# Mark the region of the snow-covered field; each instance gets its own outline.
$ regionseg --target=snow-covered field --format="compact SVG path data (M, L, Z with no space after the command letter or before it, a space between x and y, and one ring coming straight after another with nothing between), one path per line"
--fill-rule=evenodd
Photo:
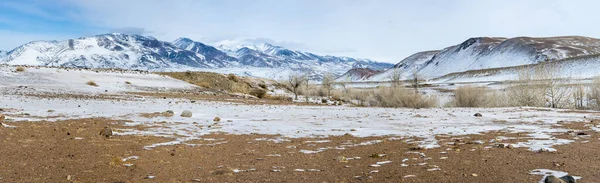
M64 98L49 99L37 97L6 94L0 96L0 108L11 109L5 112L9 120L20 121L51 121L69 119L100 117L127 121L126 125L138 125L150 127L137 130L121 130L118 135L152 135L170 137L175 140L166 144L148 144L149 148L158 145L179 144L196 139L201 139L203 135L212 133L281 135L282 139L290 138L338 136L348 134L359 137L378 136L389 136L417 138L420 146L428 148L440 147L435 138L438 135L467 135L495 131L530 134L528 140L512 145L533 150L552 150L553 145L571 143L572 139L561 139L554 137L552 133L563 133L569 130L560 126L559 121L569 122L586 121L599 116L595 113L583 113L565 112L561 110L529 108L451 108L417 109L368 108L341 106L250 105L224 102L192 101L185 99L166 99L150 97L129 97L123 91L135 91L144 87L164 89L164 90L194 88L190 84L170 78L151 74L127 73L110 73L87 71L39 68L30 68L23 72L13 72L14 68L0 68L0 92L5 93L21 86L28 86L33 94L40 91L57 93L72 92L95 94L109 91L113 94L121 94L125 100L94 99L87 100ZM152 118L140 117L142 113L164 112L171 109L176 115L172 117L158 117ZM191 118L180 117L179 113L187 109L194 114ZM88 86L84 83L92 79L98 83L98 87ZM220 117L221 121L217 123L213 122L214 117ZM473 117L474 113L481 113L484 117ZM137 87L128 86L124 81L128 81Z

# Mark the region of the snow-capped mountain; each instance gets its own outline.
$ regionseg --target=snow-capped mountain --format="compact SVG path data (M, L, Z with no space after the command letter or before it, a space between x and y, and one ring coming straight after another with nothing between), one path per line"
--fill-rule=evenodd
M239 74L278 79L283 79L292 72L307 72L311 74L313 80L320 80L325 72L330 72L337 75L340 75L349 70L355 68L368 68L376 70L388 69L393 64L377 62L366 59L358 59L346 57L326 56L322 56L307 52L292 50L267 43L259 43L257 44L221 45L217 47L225 54L236 59L238 63L237 68L241 67L247 69L229 69L229 73L236 70L241 71ZM206 49L216 49L212 47L201 49L195 49L205 47L203 43L193 41L187 38L179 38L173 43L183 49L193 51L200 54L205 54Z
M398 70L391 69L383 73L375 75L362 81L383 81L388 80L393 72L400 72L404 78L410 77L413 73L417 73L420 77L432 79L453 73L476 70L511 67L515 66L533 64L551 60L557 60L588 55L600 54L600 39L586 37L570 36L568 37L554 37L542 38L520 37L508 39L504 38L481 37L469 39L460 44L448 47L439 51L434 51L422 52L412 55L398 63L395 67Z
M6 56L7 52L2 50L0 50L0 59L5 56Z
M154 71L159 70L177 68L210 68L222 66L217 63L207 61L204 55L193 52L180 49L169 42L164 42L153 38L136 35L116 34L104 34L96 36L85 37L60 41L37 41L28 43L18 47L7 53L7 56L0 61L0 63L4 63L16 65L57 66L68 67L107 68L137 69Z
M36 41L25 44L7 52L5 57L0 51L0 63L16 65L54 66L86 68L110 68L133 69L156 71L174 71L197 70L232 73L277 79L281 79L293 72L303 72L310 73L316 81L326 72L331 72L340 75L353 68L363 68L382 69L391 67L391 64L376 62L364 59L357 59L345 57L319 56L311 53L291 50L268 44L262 44L240 48L235 50L220 50L214 47L186 38L180 38L171 43L144 36L114 33L59 41Z

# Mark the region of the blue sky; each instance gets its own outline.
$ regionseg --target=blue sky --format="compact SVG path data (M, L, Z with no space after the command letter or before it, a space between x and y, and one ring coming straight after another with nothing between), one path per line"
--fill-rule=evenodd
M593 0L574 0L570 1L552 0L506 0L500 1L480 0L286 0L92 0L0 0L0 50L9 50L30 41L65 39L112 32L133 33L153 36L163 40L170 41L180 37L187 37L217 46L225 40L232 41L250 40L267 42L291 48L325 54L366 58L395 63L415 52L442 48L459 43L471 37L484 36L506 37L527 36L539 37L573 35L600 37L600 12L596 10L600 3Z

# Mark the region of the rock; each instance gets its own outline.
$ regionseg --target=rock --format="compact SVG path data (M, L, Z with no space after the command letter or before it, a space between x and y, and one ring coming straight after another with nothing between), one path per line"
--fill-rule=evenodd
M220 122L221 120L221 118L220 117L216 117L212 120L215 122Z
M550 175L551 176L547 176L544 180L544 183L575 183L575 181L573 177L567 175L560 178L558 178L554 176Z
M473 177L477 177L479 175L477 174L472 174Z
M46 112L51 113L55 112L55 110L49 110Z
M182 112L180 116L183 117L189 117L187 118L192 117L192 112L188 110L186 110Z
M505 148L505 144L498 144L498 148Z
M510 149L514 149L514 146L512 144L508 144L510 145L506 146L506 148Z
M583 132L578 132L577 135L580 136L587 135L587 133Z
M5 120L5 116L2 114L0 114L0 122L1 122Z
M477 117L482 117L482 114L480 113L475 113L474 116Z
M345 157L343 156L339 156L334 159L338 162L347 163L348 161L349 160Z
M113 135L113 132L111 128L109 127L103 127L105 128L101 130L99 134L107 138L111 138L109 137Z

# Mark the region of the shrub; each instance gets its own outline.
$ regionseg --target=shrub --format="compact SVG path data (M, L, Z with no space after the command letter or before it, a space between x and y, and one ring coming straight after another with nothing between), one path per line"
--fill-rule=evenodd
M265 97L267 92L265 90L259 89L252 89L249 94L255 96L259 98L263 98Z
M88 81L86 84L90 86L93 86L98 87L97 83L96 83L93 81Z
M234 82L239 82L239 81L238 77L234 74L228 74L227 77L228 79Z
M24 72L25 70L25 68L24 67L20 67L20 66L16 68L16 72Z
M266 99L275 100L290 102L294 101L293 100L293 98L291 97L276 95L266 95L265 97Z
M267 89L268 89L266 84L262 83L260 83L257 85L261 88L266 90Z
M487 100L486 101L487 95L487 89L480 87L464 86L460 87L454 91L455 96L454 99L454 105L457 107L482 107L486 106Z
M127 81L125 81L125 84L129 85L133 84L131 82Z
M371 106L390 107L420 108L427 108L436 107L438 103L437 98L432 96L425 96L419 93L414 92L414 90L409 90L404 88L394 87L381 87L376 90L370 103Z

